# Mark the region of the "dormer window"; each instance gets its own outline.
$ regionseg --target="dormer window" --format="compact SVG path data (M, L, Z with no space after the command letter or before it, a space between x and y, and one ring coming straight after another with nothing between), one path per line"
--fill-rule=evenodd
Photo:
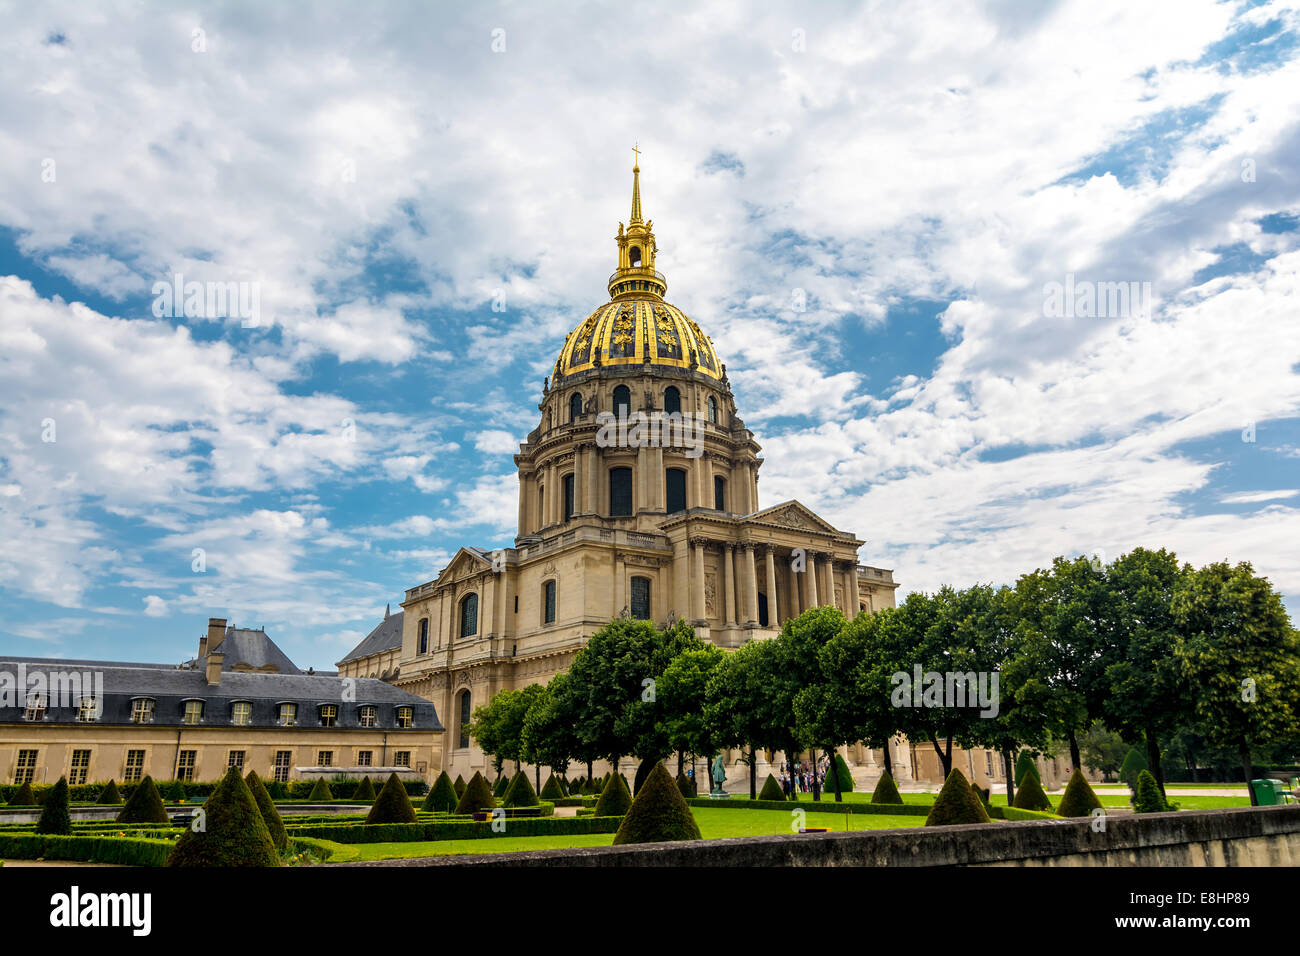
M183 711L182 720L184 724L191 725L196 725L202 722L204 707L204 702L201 700L188 700L183 702Z
M32 692L27 694L25 703L24 720L31 721L44 721L48 703L48 699L44 693Z
M324 704L320 706L320 725L323 727L334 727L337 722L338 709L337 705L329 704Z
M396 719L398 727L403 728L410 728L414 726L413 708L409 706L401 706L396 709Z
M279 705L277 721L280 726L291 727L296 725L297 703L286 702Z
M76 718L77 722L94 722L98 720L99 714L99 706L96 698L92 696L84 696L79 699L78 710Z
M244 701L237 701L232 704L232 724L239 726L248 726L251 722L252 706L250 702Z
M377 708L372 705L366 705L359 708L359 718L360 726L369 728L377 726Z
M153 718L155 701L150 698L134 698L131 703L131 723L144 724L153 723Z

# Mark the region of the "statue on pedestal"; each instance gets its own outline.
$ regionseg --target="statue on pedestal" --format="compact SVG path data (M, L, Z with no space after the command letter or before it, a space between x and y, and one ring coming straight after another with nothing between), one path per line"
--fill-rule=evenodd
M722 790L722 785L726 778L724 757L720 752L712 763L711 773L713 782L713 786L710 793L710 797L725 797L726 793Z

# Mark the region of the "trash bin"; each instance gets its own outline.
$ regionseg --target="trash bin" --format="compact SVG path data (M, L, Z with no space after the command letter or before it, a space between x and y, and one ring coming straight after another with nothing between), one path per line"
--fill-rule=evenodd
M1251 781L1251 786L1256 798L1256 804L1260 806L1273 806L1281 803L1279 782L1271 779L1256 779Z

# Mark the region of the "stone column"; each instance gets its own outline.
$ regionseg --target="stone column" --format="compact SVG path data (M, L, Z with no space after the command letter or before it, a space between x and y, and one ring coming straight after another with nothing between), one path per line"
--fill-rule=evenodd
M764 548L765 558L766 583L768 602L768 616L769 626L778 626L780 622L775 571L775 559L774 548L769 545Z
M850 617L855 617L859 613L860 603L860 595L856 559L849 562L848 571L848 589L850 604Z
M803 574L805 581L807 597L805 610L820 606L817 576L817 563L818 553L809 551L807 555L806 565Z
M822 552L818 556L818 589L821 603L826 606L835 606L834 584L831 566L832 558L830 554Z
M672 584L672 609L677 616L683 619L692 620L690 592L688 585L688 570L690 563L690 546L688 541L684 538L673 543Z
M522 536L528 533L528 529L526 524L527 506L528 482L522 469L518 474L519 486L518 515L517 528L518 526L518 534Z
M652 449L652 463L653 473L651 477L651 488L648 506L655 510L666 510L666 478L663 448Z
M705 564L704 559L705 539L699 538L692 538L691 543L694 553L693 557L694 565L694 579L692 583L694 620L698 622L706 622L707 614L705 590Z
M797 617L801 612L799 580L800 576L793 571L792 558L786 559L787 567L788 601L785 609L787 619Z
M736 580L734 555L735 545L731 543L724 543L724 550L726 585L726 625L734 626L737 621L735 584Z
M744 554L745 594L746 602L745 623L757 625L758 620L758 590L754 552L754 544L746 543L742 546Z
M621 613L623 607L627 605L625 590L625 562L622 554L615 552L614 559L614 606L613 617L618 617Z
M694 463L692 474L694 478L693 485L694 502L690 503L689 507L712 508L713 504L711 495L712 477L712 466L710 454L704 453Z

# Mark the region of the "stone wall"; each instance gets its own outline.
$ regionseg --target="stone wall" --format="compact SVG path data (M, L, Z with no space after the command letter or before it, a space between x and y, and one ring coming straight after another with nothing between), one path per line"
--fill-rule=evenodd
M1104 832L1095 832L1090 819L986 824L968 826L742 838L668 844L566 849L463 857L398 860L359 865L416 866L452 865L557 866L700 866L723 867L770 866L1179 866L1300 865L1300 805L1116 816L1106 818Z

